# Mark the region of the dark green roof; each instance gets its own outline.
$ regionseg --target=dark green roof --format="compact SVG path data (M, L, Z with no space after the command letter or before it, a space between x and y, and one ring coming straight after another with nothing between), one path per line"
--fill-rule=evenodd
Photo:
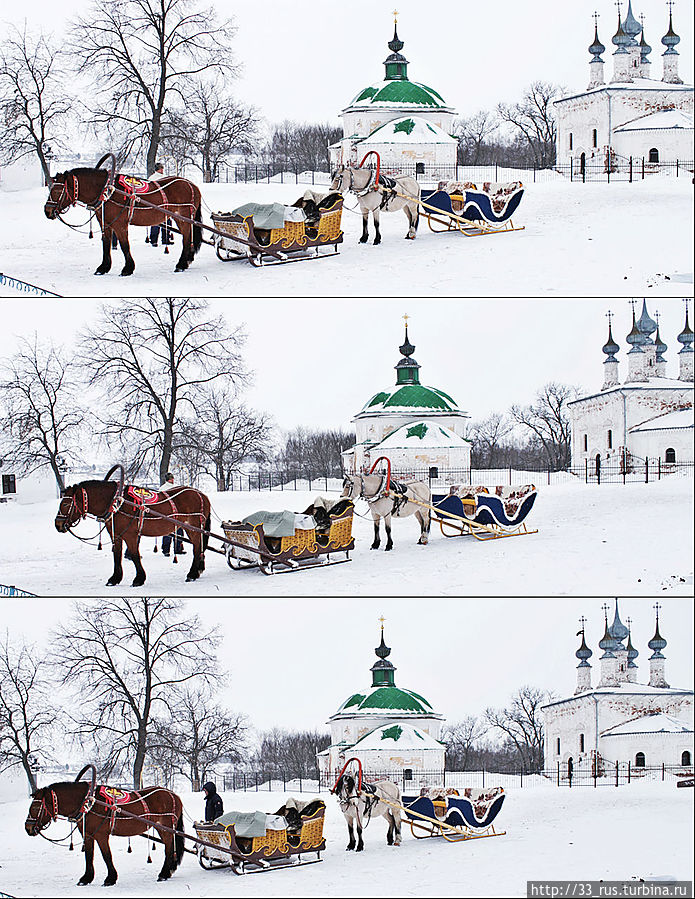
M401 104L418 105L430 108L446 107L446 103L439 93L427 86L419 83L407 80L386 80L380 84L371 86L364 89L351 101L350 105L370 103L375 105L397 103Z
M439 389L417 384L406 384L388 391L379 392L370 399L361 411L373 410L380 405L383 409L406 408L412 409L416 408L452 412L459 411L456 403L451 396Z
M425 714L431 714L433 710L430 704L420 695L412 691L389 686L373 688L368 694L354 694L339 708L338 713L351 709L358 712L398 711Z

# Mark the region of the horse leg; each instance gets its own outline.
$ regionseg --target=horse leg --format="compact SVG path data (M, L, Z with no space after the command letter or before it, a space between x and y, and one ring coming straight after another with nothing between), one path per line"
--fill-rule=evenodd
M346 851L351 851L355 849L356 842L355 841L352 819L348 819L347 823L349 835L349 841Z
M94 837L90 835L84 835L84 846L85 862L86 866L84 875L78 880L78 885L88 885L92 883L95 875L93 862L94 854Z
M114 537L112 533L113 549L114 570L112 575L106 583L107 586L112 586L120 584L123 578L122 559L122 549L123 541L121 537Z
M120 247L123 253L125 262L123 269L121 271L121 276L130 276L133 272L135 268L135 263L130 251L128 228L128 222L119 222L118 227L114 229L116 232Z
M358 839L356 849L357 852L363 851L364 845L362 835L362 827L358 819L357 826L357 835Z
M205 567L202 555L202 535L196 532L187 532L186 533L192 544L193 552L193 557L190 569L186 578L187 583L198 579L201 571L203 571Z
M375 229L375 238L373 244L374 246L381 244L380 223L380 218L379 207L373 210L373 221Z
M374 516L374 539L373 543L369 549L375 550L379 549L380 543L380 519Z
M175 268L175 272L185 271L188 267L193 258L192 235L192 227L188 222L179 221L179 227L182 233L182 251Z
M419 213L416 206L414 210L408 205L403 207L408 219L409 225L409 229L404 239L415 239L416 235L419 217Z
M384 519L385 527L387 538L387 542L385 547L385 551L389 551L393 548L393 543L391 533L391 515L387 515Z
M429 516L426 517L422 512L418 511L414 514L421 526L421 534L417 544L422 545L428 545L429 523Z
M103 252L102 261L94 273L96 275L103 275L110 271L112 263L111 252L112 228L108 225L102 222L102 217L97 213L97 217L102 229L102 248Z
M394 846L401 846L401 814L399 810L394 810L392 813L394 819L395 835Z
M139 547L139 535L134 535L128 534L125 539L128 550L136 570L136 575L132 583L132 587L138 587L144 585L146 578L146 573L142 565Z
M176 861L174 847L174 836L167 832L158 830L159 835L165 846L165 855L163 865L158 876L158 881L168 880L176 868Z
M368 224L369 210L364 209L362 213L363 219L363 230L362 235L359 241L361 243L367 243L368 239Z
M388 822L387 839L387 844L392 847L393 844L393 837L395 828L392 814L389 812L386 817Z
M113 863L111 851L109 843L108 834L104 834L97 837L97 840L102 856L107 868L107 876L103 883L104 886L108 886L115 885L118 875Z

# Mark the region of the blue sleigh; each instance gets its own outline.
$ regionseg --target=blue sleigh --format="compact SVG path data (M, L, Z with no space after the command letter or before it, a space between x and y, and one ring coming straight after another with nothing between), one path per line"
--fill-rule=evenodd
M452 795L443 795L434 799L426 795L416 797L403 795L403 808L413 836L419 839L441 836L451 842L505 835L506 831L495 831L494 822L502 807L506 795L502 786L485 791L464 790L464 796Z
M489 487L469 485L450 487L448 494L432 493L432 510L434 519L439 525L441 533L447 537L470 535L479 540L483 540L537 533L537 530L529 530L525 521L535 502L537 492L534 485L507 487Z
M514 182L507 185L489 185L489 190L480 190L475 187L449 186L449 189L425 190L421 191L420 204L431 231L437 233L452 231L457 231L467 236L480 236L490 234L524 230L524 226L515 227L512 219L523 197L524 189L520 182Z

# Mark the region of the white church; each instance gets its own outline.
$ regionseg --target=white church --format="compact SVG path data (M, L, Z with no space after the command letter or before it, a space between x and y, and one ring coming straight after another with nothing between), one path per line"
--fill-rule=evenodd
M585 619L581 618L581 645L575 654L579 661L577 668L577 685L574 695L547 704L542 708L545 725L545 767L553 770L559 765L564 777L582 764L598 774L608 773L614 763L629 764L634 769L664 765L687 768L693 764L693 690L670 686L666 679L664 650L668 643L660 634L659 607L657 602L655 633L646 645L650 651L648 681L638 681L638 650L633 646L629 617L627 626L621 621L616 598L613 622L609 627L607 615L608 607L604 604L604 634L597 646L602 651L598 684L592 687L592 667L589 661L593 654L585 640Z
M371 667L372 679L371 688L361 690L349 696L329 719L331 730L331 746L316 755L319 771L329 779L338 775L349 758L358 758L362 764L365 773L374 774L398 771L403 773L404 781L414 780L420 784L424 776L429 775L436 782L442 778L445 760L445 744L439 741L444 719L423 696L411 690L397 687L395 683L395 666L388 660L391 650L384 642L384 628L382 619L380 645L374 650L378 660Z
M629 0L627 13L622 19L619 4L617 30L611 41L614 46L612 75L607 83L603 57L606 47L600 42L596 13L594 39L589 48L589 81L585 90L568 94L555 102L557 121L557 164L573 165L575 172L583 172L588 165L603 166L606 172L624 168L629 157L644 159L647 165L693 159L693 86L682 82L678 69L680 35L674 31L671 2L669 8L668 29L660 41L664 47L662 69L655 78L650 57L653 48L646 42L644 18L637 22Z
M694 415L693 410L693 332L690 326L687 300L685 306L685 325L676 338L680 344L678 372L669 373L666 355L668 348L661 335L658 322L650 316L644 299L640 317L636 318L633 300L632 327L625 339L630 348L627 354L627 370L620 378L618 354L620 349L612 335L612 313L608 313L609 323L608 338L602 349L605 356L603 387L568 403L572 428L572 467L580 467L588 463L593 473L604 463L616 464L628 471L633 462L649 458L664 467L676 462L693 462Z
M455 400L446 391L421 384L419 374L421 366L413 357L415 347L408 339L408 317L404 316L406 321L404 342L399 348L402 356L395 367L396 385L377 391L352 419L356 432L356 444L342 453L344 471L351 473L366 471L381 457L388 458L394 471L405 477L417 471L437 469L437 473L431 471L432 477L438 477L439 468L470 468L471 442L464 436L469 414L459 408Z
M383 80L361 89L340 113L343 126L343 138L328 148L332 169L343 163L359 163L370 150L379 153L383 170L436 176L438 168L456 166L458 141L452 134L456 112L435 89L409 79L408 72L409 62L401 52L405 44L398 37L396 19L393 38L387 43L391 52L384 61L385 73Z

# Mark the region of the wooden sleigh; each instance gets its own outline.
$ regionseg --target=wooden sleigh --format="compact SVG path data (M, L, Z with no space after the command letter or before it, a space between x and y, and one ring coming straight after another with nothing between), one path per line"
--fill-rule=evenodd
M354 547L354 538L352 534L352 525L354 506L350 500L344 499L338 504L335 512L328 510L314 528L296 528L292 536L270 537L266 535L262 523L252 524L241 522L221 522L226 538L234 542L227 547L226 555L229 566L236 570L257 566L265 574L283 573L321 565L338 564L349 560L349 553ZM345 558L331 559L331 554L344 554Z
M267 829L263 836L245 838L236 835L235 825L194 823L197 838L204 843L199 846L198 855L200 865L206 870L229 867L237 874L256 873L278 868L317 863L322 861L320 853L325 850L325 840L323 833L325 805L321 800L311 804L319 806L308 815L299 813L296 828L288 824L287 829L275 830ZM305 859L301 856L315 854L316 858Z
M535 485L512 487L491 487L462 485L451 488L447 495L433 493L431 510L434 518L444 536L449 537L470 535L479 540L484 540L537 533L537 530L528 530L525 520L533 507L537 494Z
M338 254L338 246L343 240L341 223L343 200L339 196L328 208L321 208L317 221L285 221L283 227L260 231L255 227L252 215L213 213L211 217L216 228L226 236L217 239L216 252L221 261L231 261L244 258L257 267L323 258ZM326 247L332 252L320 252Z
M449 842L455 842L504 835L507 831L496 831L493 823L500 811L505 798L504 788L497 787L490 790L476 792L466 788L463 796L453 795L443 795L434 799L427 796L403 796L403 811L414 838L442 837Z

